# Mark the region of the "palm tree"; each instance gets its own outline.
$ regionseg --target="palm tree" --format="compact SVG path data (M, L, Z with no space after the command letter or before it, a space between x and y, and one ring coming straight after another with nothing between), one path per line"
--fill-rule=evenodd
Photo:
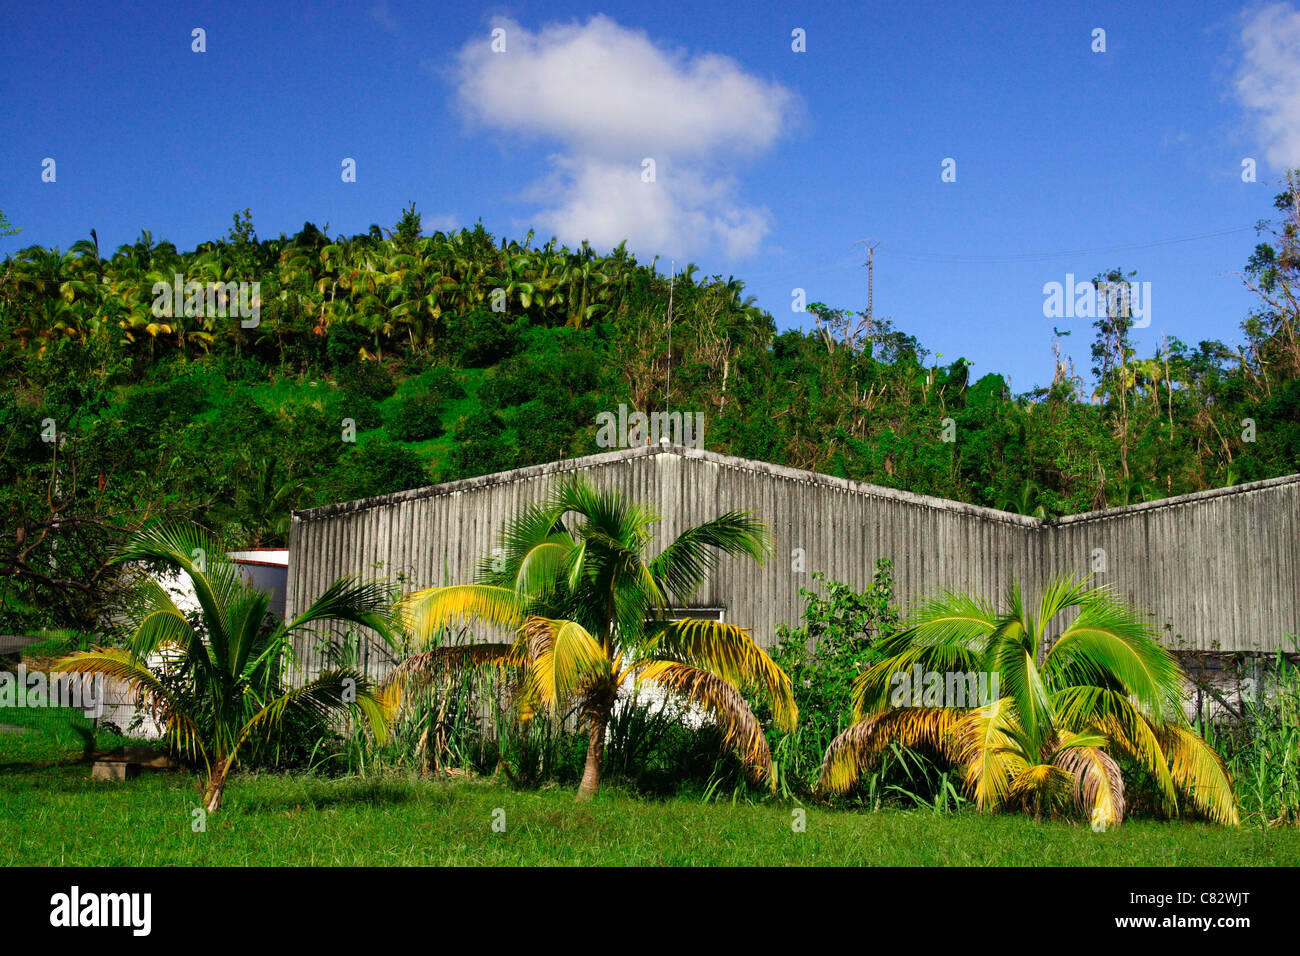
M188 577L200 607L196 620L188 618L157 579L143 580L141 600L132 622L134 631L127 648L99 648L65 657L54 666L57 671L98 675L127 684L163 725L168 743L201 766L199 787L203 808L212 813L219 808L227 779L237 762L241 747L253 737L268 739L285 716L294 711L324 718L339 710L359 709L378 738L384 738L391 709L388 699L360 672L339 666L295 688L284 689L285 665L293 661L291 637L321 621L349 622L389 633L381 614L390 597L384 587L338 580L292 621L268 625L269 593L250 587L216 541L198 528L176 525L144 529L125 546L118 561L160 563Z
M1048 515L1046 508L1041 504L1040 497L1041 491L1037 483L1027 478L1017 493L1005 493L997 507L1001 510L1019 514L1032 516L1046 521Z
M1239 822L1231 778L1221 758L1193 731L1182 709L1183 675L1174 657L1159 643L1151 625L1104 587L1090 587L1086 579L1055 578L1034 606L1013 582L1000 612L980 598L949 593L924 603L906 628L878 644L885 657L864 671L854 684L855 723L832 742L825 755L820 788L841 793L891 744L930 747L964 769L966 782L981 809L1020 807L1041 811L1058 806L1072 793L1077 806L1101 826L1121 821L1124 814L1124 786L1114 754L1123 754L1153 776L1169 813L1177 813L1179 798L1218 823ZM963 710L950 699L909 706L898 698L899 675L918 672L928 675L985 674L999 692ZM1062 621L1065 611L1079 611L1070 623Z
M478 583L431 588L406 596L403 621L417 639L429 642L441 627L464 615L513 630L514 642L436 647L405 661L396 671L397 685L463 666L513 669L518 675L516 694L522 720L543 708L554 714L576 702L588 732L586 763L577 798L591 798L598 789L606 731L618 693L629 684L651 683L709 713L755 777L772 779L770 754L764 732L741 691L754 686L770 700L778 725L791 730L798 715L789 679L745 629L716 620L670 620L670 607L686 605L708 577L720 555L748 556L761 561L769 547L766 529L746 512L731 512L688 529L654 557L647 556L658 514L625 500L619 492L600 492L580 478L560 482L544 503L527 508L505 528L497 558L482 563Z

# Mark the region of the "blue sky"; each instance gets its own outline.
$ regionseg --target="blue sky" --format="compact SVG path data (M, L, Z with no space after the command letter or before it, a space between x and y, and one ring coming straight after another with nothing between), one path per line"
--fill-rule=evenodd
M234 210L250 207L260 237L294 232L308 219L334 234L393 224L408 200L415 200L428 229L483 222L493 233L608 245L622 235L641 261L695 261L704 274L737 275L784 329L810 320L791 311L792 289L840 307L863 307L866 275L858 239L877 239L875 309L936 352L1008 374L1016 392L1050 382L1052 327L1075 330L1065 349L1087 370L1090 320L1044 318L1043 284L1123 266L1151 284L1151 324L1136 335L1144 354L1165 337L1233 340L1253 301L1237 275L1257 241L1252 231L1151 245L1247 227L1267 217L1285 167L1300 164L1300 10L1293 3L887 4L610 4L597 8L565 3L468 6L390 1L381 4L31 5L6 2L0 10L0 206L23 233L0 240L0 256L32 243L66 247L95 227L106 251L135 238L143 227L185 249L226 233ZM345 156L357 160L357 182L340 181ZM207 53L191 52L194 27L206 29ZM1242 159L1256 160L1258 182L1242 182ZM655 158L655 183L642 183L642 158ZM491 30L505 29L505 53L491 52ZM57 162L57 182L40 180L45 157ZM956 159L956 182L940 181L945 158ZM806 53L791 51L795 28L806 30ZM1097 27L1105 29L1106 52L1091 51Z

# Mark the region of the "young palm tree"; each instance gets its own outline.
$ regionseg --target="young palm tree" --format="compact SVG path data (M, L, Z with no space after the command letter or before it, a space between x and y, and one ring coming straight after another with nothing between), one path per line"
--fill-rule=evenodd
M518 675L516 688L521 717L526 719L539 707L556 714L564 704L577 703L588 733L587 757L577 798L590 798L598 789L606 730L617 695L627 684L652 683L708 712L755 777L771 779L771 758L763 730L740 690L754 686L770 700L778 724L791 730L797 716L789 679L743 628L718 621L667 619L670 606L687 604L711 572L719 555L748 556L761 561L768 548L766 529L748 514L734 511L685 531L656 556L648 557L656 513L625 501L619 492L599 492L583 479L570 478L558 485L544 503L528 508L505 528L498 556L482 563L478 583L432 588L409 595L403 603L405 624L417 639L429 641L439 628L464 615L512 630L514 642L435 647L406 661L395 671L399 683L457 666L512 668Z
M57 671L99 675L126 683L165 729L166 741L201 766L200 791L203 806L211 813L219 808L227 778L236 764L242 746L253 737L268 738L287 713L297 711L323 717L356 706L379 738L384 738L392 704L362 673L346 668L332 669L296 688L285 689L283 668L293 660L291 637L320 621L352 622L388 634L381 612L391 598L382 586L338 580L291 622L264 625L271 595L247 585L239 567L228 559L218 543L200 529L177 525L143 530L122 550L119 561L157 562L188 576L199 605L197 623L180 610L159 580L147 578L132 624L135 630L127 648L99 648L65 657L54 666Z
M1182 709L1183 673L1146 620L1103 587L1089 587L1087 581L1062 578L1050 582L1035 607L1013 582L1001 612L979 598L949 593L924 604L906 628L878 644L886 657L863 672L854 684L855 723L832 742L825 755L820 788L842 793L890 743L930 746L964 769L967 783L981 809L1023 806L1039 814L1070 799L1099 826L1121 821L1125 810L1123 780L1113 754L1123 754L1151 773L1162 793L1168 812L1177 813L1179 796L1217 823L1239 822L1231 778L1221 758L1192 730ZM951 701L900 700L898 675L919 672L929 674L985 673L999 692L964 710ZM1079 612L1067 623L1061 619L1073 608Z

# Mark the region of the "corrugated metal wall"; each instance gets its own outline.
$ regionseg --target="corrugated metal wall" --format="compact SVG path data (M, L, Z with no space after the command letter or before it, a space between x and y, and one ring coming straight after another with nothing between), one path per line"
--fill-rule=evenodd
M753 628L760 643L771 644L777 624L800 619L799 588L812 586L813 570L861 588L870 582L877 556L894 559L897 597L905 610L916 597L944 589L974 591L996 600L1013 577L1034 588L1054 573L1089 571L1097 548L1105 550L1106 570L1097 577L1172 628L1170 642L1176 649L1247 650L1277 648L1283 632L1300 632L1295 597L1300 555L1300 476L1073 517L1046 524L1036 519L712 453L675 447L620 451L301 512L294 516L290 538L289 613L304 607L339 575L401 577L405 590L471 580L479 560L491 552L505 523L525 505L543 499L558 474L579 470L598 487L620 486L633 500L649 503L662 514L657 544L662 546L684 528L732 509L755 511L773 531L776 553L764 566L726 558L697 600L698 605L726 607L726 620Z
M1104 558L1106 569L1097 580L1113 583L1120 596L1150 613L1165 632L1167 645L1178 651L1294 651L1283 635L1300 633L1300 601L1296 600L1300 576L1300 474L1250 484L1059 519L1044 530L1043 561L1049 571L1086 573L1097 559Z

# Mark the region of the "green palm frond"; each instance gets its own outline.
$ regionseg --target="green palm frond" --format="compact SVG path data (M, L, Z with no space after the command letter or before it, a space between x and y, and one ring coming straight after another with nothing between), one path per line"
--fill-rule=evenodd
M1168 701L1181 693L1182 672L1172 654L1160 644L1152 626L1103 589L1085 590L1076 601L1081 611L1053 646L1044 664L1044 672L1053 683L1063 686L1088 683L1117 686L1133 697L1145 713L1157 720L1165 719Z
M56 661L52 668L56 673L92 674L125 684L133 693L141 705L163 724L165 736L180 752L208 763L208 752L190 702L162 683L156 674L128 650L119 648L99 648L94 650L73 654Z
M219 656L225 657L224 643L228 629L226 615L227 605L246 588L240 568L228 559L224 550L214 536L196 525L160 523L143 529L129 540L118 556L118 562L142 561L162 563L187 575L203 614L209 625L209 638Z
M687 604L715 569L719 555L749 556L761 564L771 551L771 537L765 525L747 512L733 511L682 532L650 563L650 570L663 593L670 596L680 605Z
M321 674L315 679L288 691L262 706L241 728L231 755L256 731L272 730L291 711L307 712L323 719L336 710L354 707L359 711L380 743L387 739L388 726L401 695L393 688L379 689L361 672L350 669L336 669Z
M1041 743L1053 733L1051 706L1047 687L1039 670L1036 657L1036 643L1022 616L1008 614L1001 624L989 654L993 669L998 673L1002 693L1015 701L1018 724L1033 738ZM1034 746L1030 750L1037 751L1040 747Z
M360 581L346 577L336 580L292 621L284 625L285 634L290 634L318 622L326 621L351 623L374 630L388 643L392 644L392 633L387 613L393 602L393 590L387 583L379 581Z
M582 574L582 549L566 536L553 535L546 540L532 545L519 561L514 583L515 592L543 600L559 587L569 584Z
M1104 589L1090 588L1086 579L1064 575L1051 578L1040 595L1035 637L1041 645L1046 627L1060 614L1067 609L1091 602L1104 593Z
M953 593L946 593L938 597L927 600L910 616L904 629L892 635L888 635L879 642L879 648L886 656L914 648L926 648L934 650L937 654L982 653L988 644L989 637L998 626L998 616L990 603L978 597Z
M600 490L580 476L572 475L561 480L549 495L546 505L558 520L571 513L582 516L582 526L574 531L585 540L596 542L612 549L636 553L651 537L650 527L660 519L651 511L627 502L620 489Z

